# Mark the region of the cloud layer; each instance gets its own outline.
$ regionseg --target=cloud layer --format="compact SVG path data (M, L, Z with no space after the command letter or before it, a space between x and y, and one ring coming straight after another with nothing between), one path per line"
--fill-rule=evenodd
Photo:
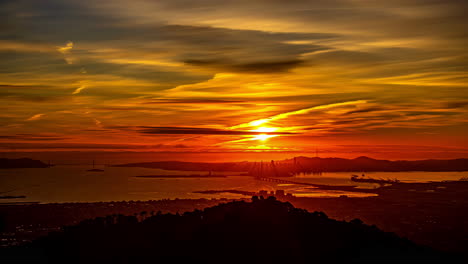
M61 144L84 145L121 143L126 144L173 146L181 142L193 151L247 149L255 144L279 149L306 150L325 145L356 144L369 146L409 144L468 147L466 136L468 129L468 34L465 16L468 6L464 1L448 0L428 0L391 1L361 0L223 1L207 0L193 1L179 0L91 1L25 0L15 1L3 0L0 6L0 142L28 144L40 140L56 141ZM261 133L260 124L277 130L265 134L284 135L261 141L243 140ZM34 137L17 135L46 135L53 132L55 137ZM321 105L333 105L333 107L315 108ZM338 105L344 102L362 102L358 103Z

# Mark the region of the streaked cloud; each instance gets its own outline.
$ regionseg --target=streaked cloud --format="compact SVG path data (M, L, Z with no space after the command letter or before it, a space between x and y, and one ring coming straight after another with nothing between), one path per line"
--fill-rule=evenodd
M181 135L259 135L259 132L253 131L226 130L224 129L202 128L192 127L143 127L137 131L141 133L148 134L159 134L172 135L170 134ZM274 134L294 134L289 132L263 132L260 134L267 134L265 135Z
M73 42L69 41L65 46L57 47L57 51L64 55L64 57L67 63L69 64L73 64L74 60L71 56L70 58L70 54L73 48Z
M246 103L246 101L236 100L232 100L212 99L205 99L202 98L198 99L153 99L147 102L144 102L144 104L229 104Z
M294 115L306 114L315 110L321 110L326 109L343 106L352 105L364 104L368 102L364 100L360 100L356 101L353 101L336 103L332 104L322 105L312 107L293 111L279 114L267 118L255 120L248 123L240 124L229 128L234 129L246 127L255 127L274 121L287 118Z
M18 134L14 135L0 135L0 139L18 140L25 141L51 141L64 140L68 138L64 137L63 137L59 135L53 134Z
M83 90L87 88L87 86L86 82L82 81L79 82L79 87L75 90L74 90L72 94L78 94Z
M44 116L46 115L44 114L36 114L32 116L25 120L28 121L35 121L40 119Z
M399 1L350 0L252 1L179 0L91 1L26 0L22 1L0 1L0 124L0 140L20 143L27 140L16 135L42 135L50 131L58 133L52 137L71 146L105 145L119 142L132 146L145 146L147 140L165 147L183 141L189 151L203 151L214 148L218 151L311 149L319 145L360 142L364 145L436 144L468 147L467 137L468 67L466 16L467 3L455 0L411 0ZM253 139L263 133L265 141Z

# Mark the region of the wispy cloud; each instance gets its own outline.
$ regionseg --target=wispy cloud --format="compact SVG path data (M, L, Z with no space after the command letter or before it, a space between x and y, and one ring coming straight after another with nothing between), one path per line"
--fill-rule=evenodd
M74 45L73 42L69 41L63 46L61 46L57 47L57 51L63 54L65 60L68 64L72 64L74 63L74 59L70 56L70 54L72 50Z
M79 84L81 85L76 89L74 90L72 94L78 94L85 89L88 88L87 83L87 82L80 81Z
M212 99L202 99L204 98L199 99L193 98L195 99L154 99L150 101L146 102L143 103L146 104L229 104L242 103L246 103L246 101L238 100L232 100Z
M141 133L146 134L153 134L174 135L259 135L259 132L249 131L229 130L209 128L187 127L143 127L137 131ZM289 132L281 132L277 133L269 132L263 132L260 134L294 134Z
M54 141L67 139L68 138L55 134L17 134L13 135L0 135L0 140L3 139L19 140L24 141Z
M40 119L46 115L44 114L36 114L32 116L29 118L25 120L27 121L35 121Z
M468 145L465 135L468 130L468 81L466 48L468 41L466 30L466 2L456 0L436 1L407 0L379 1L332 0L275 1L159 0L71 1L43 0L38 4L31 0L7 2L0 9L3 38L0 43L0 134L6 136L24 133L38 134L43 131L56 131L71 141L100 143L129 142L144 144L150 135L155 145L180 140L201 150L206 146L253 148L251 139L265 132L263 138L288 132L265 143L259 149L290 147L305 148L327 141L360 142L371 144L395 144L403 141L412 144ZM129 130L107 128L121 126ZM228 144L215 145L230 140Z
M103 128L102 122L99 120L94 118L94 121L96 126L101 128L102 126Z
M355 100L357 101L352 101L336 103L316 106L289 112L279 114L262 119L255 120L247 123L245 123L230 127L230 129L235 129L249 127L256 127L267 123L273 121L284 119L294 115L306 114L313 111L320 110L328 109L336 107L352 105L366 104L368 102L365 100Z

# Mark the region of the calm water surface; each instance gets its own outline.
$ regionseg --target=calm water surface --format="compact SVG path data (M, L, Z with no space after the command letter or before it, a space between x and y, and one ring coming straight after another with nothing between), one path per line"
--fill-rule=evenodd
M217 194L198 194L192 192L207 190L231 190L254 191L264 190L273 191L279 189L292 193L297 196L337 196L345 194L349 196L359 196L363 194L318 190L307 186L291 184L282 184L258 181L246 176L236 176L236 173L230 173L228 178L190 178L176 179L136 178L132 176L164 174L174 175L181 174L206 174L206 172L188 172L168 171L157 169L116 167L96 167L104 169L104 172L89 172L90 166L74 165L59 165L50 168L32 169L6 169L0 170L0 196L11 195L26 195L25 199L2 199L0 202L40 202L44 203L61 202L84 202L107 201L164 199L187 198L237 198L243 196L229 193ZM382 172L373 172L365 175L373 178L396 179L407 182L421 182L447 180L456 180L468 176L468 172L400 172L396 173ZM301 182L337 185L357 185L349 180L351 175L361 173L325 173L321 175L301 174L290 180ZM365 188L374 188L373 184L360 184L359 186Z

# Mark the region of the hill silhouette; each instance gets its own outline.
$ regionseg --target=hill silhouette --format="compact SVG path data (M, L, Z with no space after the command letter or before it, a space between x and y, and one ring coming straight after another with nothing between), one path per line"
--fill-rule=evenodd
M0 158L0 169L17 168L44 168L49 167L49 165L42 162L41 161L28 158L11 159L5 158Z
M144 212L137 216L116 215L83 221L79 225L64 228L64 232L52 233L24 247L14 248L2 255L4 259L38 263L135 263L145 261L153 263L345 263L439 263L448 258L444 254L417 245L392 233L383 232L376 227L366 225L357 219L347 222L330 219L322 212L311 213L301 209L294 208L291 204L278 201L273 197L266 199L253 197L252 202L238 201L179 215L159 213L151 216Z

